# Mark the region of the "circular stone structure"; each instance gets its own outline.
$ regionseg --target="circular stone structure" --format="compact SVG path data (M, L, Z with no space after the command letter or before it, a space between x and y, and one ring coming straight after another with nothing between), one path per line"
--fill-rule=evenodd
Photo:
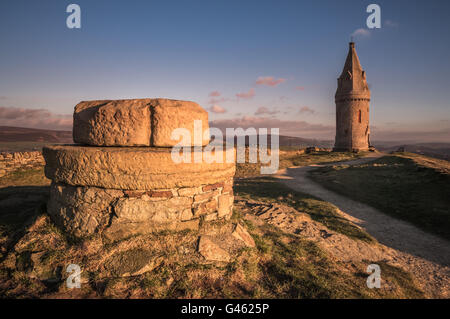
M228 150L214 149L210 150L206 147L198 147L190 148L190 155L185 162L177 163L172 159L172 148L136 147L96 147L72 145L58 145L45 147L42 152L46 161L45 173L48 178L55 182L76 186L90 186L111 189L140 190L148 190L166 188L190 187L217 183L234 176L235 170L235 152L234 148ZM214 158L216 162L206 163L207 158Z
M130 145L150 140L161 141L169 137L171 129L177 129L172 125L163 126L164 121L170 120L170 111L174 108L186 111L193 108L194 112L190 119L197 121L199 112L197 103L162 99L138 99L140 100L97 101L80 103L74 111L86 110L81 119L79 113L74 116L74 127L78 121L77 137L86 136L86 145L57 145L44 147L43 154L46 162L45 174L52 182L47 211L55 223L72 236L81 238L97 234L109 240L114 241L138 234L142 234L163 230L198 229L201 222L208 222L220 219L228 219L232 216L233 200L233 177L235 173L235 148L223 149L223 144L209 144L205 146L194 145L175 150L171 147L128 146L125 141L130 141ZM192 127L188 117L184 117L181 124L183 128ZM122 147L105 146L105 141L113 143L123 143ZM141 118L150 114L150 120ZM138 119L145 121L141 124L137 123ZM99 146L90 146L98 141ZM204 128L208 129L207 118ZM100 108L106 106L106 111Z

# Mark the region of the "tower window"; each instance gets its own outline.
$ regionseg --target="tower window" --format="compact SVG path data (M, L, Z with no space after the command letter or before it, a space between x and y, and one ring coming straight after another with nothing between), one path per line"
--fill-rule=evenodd
M361 123L361 110L359 110L358 113L358 122Z

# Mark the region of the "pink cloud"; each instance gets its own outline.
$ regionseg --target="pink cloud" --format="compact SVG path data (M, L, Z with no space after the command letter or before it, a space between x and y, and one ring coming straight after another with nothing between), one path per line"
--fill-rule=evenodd
M314 114L315 112L315 111L307 106L304 106L300 108L299 113L302 114L307 113Z
M398 27L399 24L398 23L391 20L385 20L385 25L389 27Z
M254 97L255 96L255 92L253 88L252 88L247 92L237 93L236 96L238 99L250 99Z
M221 93L218 91L213 91L209 93L209 97L217 97L221 96Z
M279 113L279 111L275 110L270 110L266 107L259 107L255 113L255 115L263 115L265 114L270 115L274 115Z
M275 79L274 77L270 76L265 76L267 77L258 77L256 81L256 84L259 85L265 85L269 86L274 87L286 81L287 80L283 78Z
M360 28L356 30L351 34L351 36L358 37L366 37L370 36L370 31L366 29L362 28Z
M299 91L304 91L305 89L305 87L301 86L296 86L295 89Z
M212 105L221 103L225 102L229 100L228 98L213 98L215 97L211 98L208 102L208 104Z
M5 126L12 126L60 130L72 130L73 116L64 114L55 114L45 109L32 109L12 107L6 107L0 106L0 125Z
M214 105L208 109L210 110L210 111L214 113L222 114L228 112L224 108L218 105Z

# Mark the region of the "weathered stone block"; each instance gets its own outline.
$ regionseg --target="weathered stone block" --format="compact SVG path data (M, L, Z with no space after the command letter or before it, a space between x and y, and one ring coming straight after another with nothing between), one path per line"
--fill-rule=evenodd
M146 193L151 197L165 198L169 198L173 197L173 195L172 191L150 191Z
M233 237L237 239L242 241L248 247L254 247L256 246L253 238L242 225L238 224L236 224L235 228L232 234Z
M76 187L64 185L52 184L50 192L50 199L47 206L47 211L57 225L63 228L70 233L76 236L83 236L90 235L102 230L108 225L112 212L112 205L116 198L123 196L123 192L116 190L112 190L89 187Z
M208 116L208 112L196 103L188 101L184 101L164 99L152 99L150 103L152 107L152 146L161 147L169 147L177 145L180 141L173 140L171 137L174 130L178 128L185 128L190 132L191 138L188 144L180 144L186 146L203 146L209 144L209 133L207 138L203 138L203 132L209 129ZM198 136L198 141L194 139L194 120L201 120L202 126Z
M133 198L140 198L144 195L147 194L147 191L141 191L125 190L124 193L126 197Z
M210 199L215 197L219 195L220 193L220 191L219 190L215 190L213 191L207 192L198 194L194 196L194 202L198 203L203 202Z
M191 207L192 199L185 197L175 197L165 201L147 201L143 199L131 199L125 198L117 200L119 201L114 206L114 211L117 218L116 222L113 218L113 223L127 223L152 222L161 224L173 222L182 219L181 216L185 209Z
M212 261L216 261L227 262L231 260L230 256L228 252L221 248L215 243L212 241L210 237L206 236L201 236L199 240L198 248L198 252L207 260Z
M60 145L51 146L44 147L43 152L46 161L45 172L46 176L56 182L72 185L100 187L109 189L140 190L169 189L187 187L196 187L200 185L213 184L232 178L235 172L235 163L226 163L226 152L232 152L231 157L235 155L234 149L220 152L224 159L223 163L208 163L204 162L194 163L194 152L191 153L191 163L175 163L171 158L171 149L146 147L137 148L131 147L124 148L114 147L95 147Z
M232 210L233 206L234 198L232 195L226 194L227 195L223 195L219 196L218 201L218 214L219 218L227 216L232 214Z
M224 183L216 183L214 184L203 186L203 191L206 192L214 190L221 188L222 188L224 187Z
M200 187L185 187L187 188L182 188L178 189L178 192L179 196L183 196L192 197L198 194L202 191L202 188Z
M199 216L205 215L209 213L217 211L217 201L215 198L211 198L209 201L200 203L200 204L195 205L193 210L194 214L194 216L198 217Z
M75 143L86 144L96 146L143 146L170 147L180 143L176 140L172 140L172 132L178 128L186 128L190 133L191 140L183 146L203 146L209 144L209 134L204 139L203 132L209 130L208 115L207 111L194 102L165 99L129 99L127 100L109 100L87 101L80 102L75 108L74 117L73 136ZM199 132L198 139L194 139L194 124L196 120L201 121L201 128Z
M73 129L73 138L75 143L85 144L97 146L150 146L151 130L151 116L149 104L150 99L133 99L131 100L109 100L87 101L81 102L75 107Z

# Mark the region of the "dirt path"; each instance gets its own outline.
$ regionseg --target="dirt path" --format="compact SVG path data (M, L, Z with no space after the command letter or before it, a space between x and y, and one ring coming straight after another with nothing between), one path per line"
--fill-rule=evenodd
M304 167L294 167L281 170L274 176L292 189L318 197L337 206L344 217L363 228L381 244L387 248L383 253L386 260L399 265L406 270L412 273L417 279L422 288L432 296L448 298L450 287L450 242L421 230L407 222L396 219L385 214L374 208L335 193L324 188L307 177L307 172L321 166L336 165L336 163L321 165L315 165ZM374 160L382 155L372 154L368 157L351 161L339 162L339 164L360 164ZM359 252L365 256L365 252Z

